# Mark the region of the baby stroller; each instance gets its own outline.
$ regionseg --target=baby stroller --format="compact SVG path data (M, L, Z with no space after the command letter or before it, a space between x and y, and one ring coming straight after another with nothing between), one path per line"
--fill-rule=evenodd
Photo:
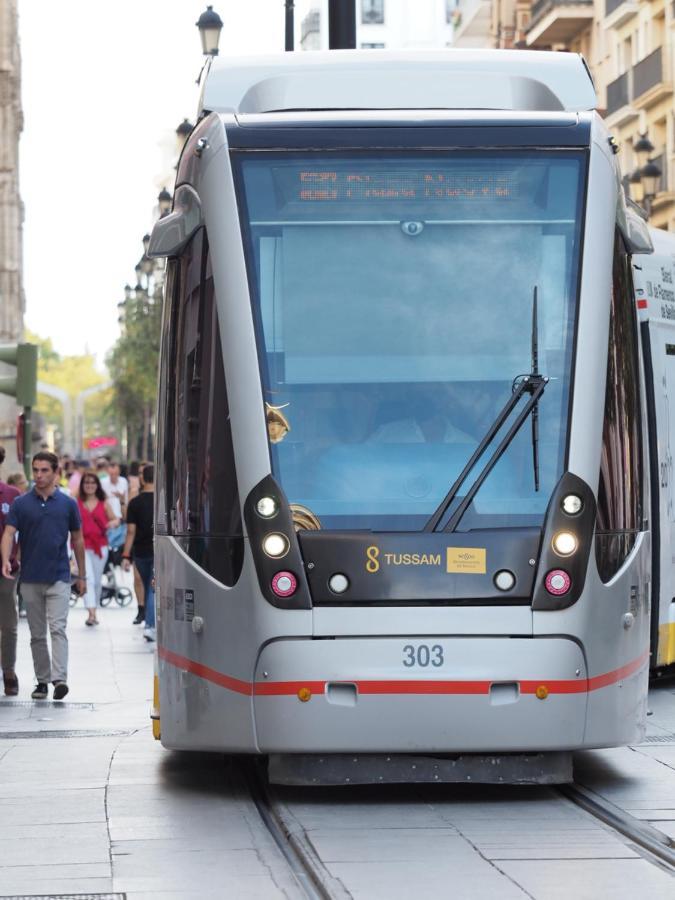
M131 603L132 599L132 592L128 587L124 586L119 583L118 575L122 560L122 547L108 547L108 556L103 573L101 594L100 601L101 606L106 606L114 600L119 606L124 607Z
M122 547L108 547L108 555L102 577L100 602L101 606L108 606L114 599L121 608L127 606L132 600L132 593L130 589L120 584L118 575L122 557ZM77 605L80 596L75 590L75 576L73 576L73 584L71 585L70 606L73 607Z

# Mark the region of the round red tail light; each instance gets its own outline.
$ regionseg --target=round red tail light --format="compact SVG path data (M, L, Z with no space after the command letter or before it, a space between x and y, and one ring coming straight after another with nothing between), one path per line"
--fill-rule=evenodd
M295 593L297 586L297 580L293 573L286 571L282 571L275 574L272 580L271 585L273 592L280 597L288 597Z
M560 596L565 594L570 590L571 584L571 579L568 573L561 569L555 569L548 572L545 579L545 587L548 592L555 596Z

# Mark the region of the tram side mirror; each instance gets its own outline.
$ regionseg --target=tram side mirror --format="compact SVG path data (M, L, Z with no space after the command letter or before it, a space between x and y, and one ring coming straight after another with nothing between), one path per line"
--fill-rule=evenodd
M151 258L159 258L177 256L191 237L202 224L202 213L200 201L196 192L190 186L182 186L177 188L174 197L174 207L172 212L159 219L156 223L152 231L147 252L147 256Z
M627 246L628 251L632 254L648 254L653 252L653 246L644 211L631 200L627 200L625 204L620 202L617 209L617 225L622 234Z

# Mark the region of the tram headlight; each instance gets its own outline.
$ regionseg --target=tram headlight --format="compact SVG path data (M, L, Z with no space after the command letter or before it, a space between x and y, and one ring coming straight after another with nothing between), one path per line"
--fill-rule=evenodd
M577 515L582 511L583 503L582 498L575 494L568 494L562 499L561 506L564 512L568 515Z
M271 533L266 535L262 542L262 548L266 555L272 558L280 558L284 556L288 553L290 547L290 543L287 537L280 533Z
M264 496L256 502L256 510L259 515L264 518L271 518L275 516L278 511L278 505L276 500L270 496Z
M571 555L576 551L578 544L575 535L567 531L562 531L555 534L552 541L552 545L555 552L560 556L566 557Z

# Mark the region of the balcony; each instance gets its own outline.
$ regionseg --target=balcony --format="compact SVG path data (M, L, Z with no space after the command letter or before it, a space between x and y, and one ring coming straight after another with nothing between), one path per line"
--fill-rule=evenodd
M668 165L666 152L664 150L659 157L653 157L653 162L658 166L662 173L656 184L656 192L657 196L661 193L668 190L668 176L667 169Z
M453 47L462 48L489 48L493 46L491 35L491 0L460 0L457 10L460 14L459 22L454 26L453 41Z
M607 29L618 28L624 24L637 14L638 10L638 4L637 0L605 0L605 18L604 27Z
M610 116L624 107L629 106L631 99L632 92L631 77L632 73L629 71L624 73L615 80L609 83L607 87L606 116Z
M529 47L536 47L543 48L558 44L567 44L576 37L579 33L592 24L594 16L594 0L545 0L536 0L531 9L531 22L526 35L526 42Z
M639 109L649 108L661 100L670 96L673 91L669 76L664 65L664 61L661 46L633 67L633 104Z

